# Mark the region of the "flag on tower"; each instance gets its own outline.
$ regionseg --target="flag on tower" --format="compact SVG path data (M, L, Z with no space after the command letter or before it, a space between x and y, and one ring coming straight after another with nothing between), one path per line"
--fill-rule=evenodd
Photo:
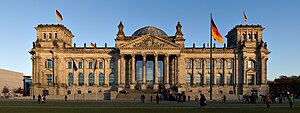
M222 37L215 24L212 18L211 19L211 34L214 38L214 40L222 44L224 43L224 41Z
M90 46L91 46L95 48L96 47L95 44L94 45L91 41Z
M61 23L63 19L61 14L60 14L58 10L56 10L56 19L57 17L60 21Z
M245 23L247 19L247 17L244 11L243 13L243 18Z

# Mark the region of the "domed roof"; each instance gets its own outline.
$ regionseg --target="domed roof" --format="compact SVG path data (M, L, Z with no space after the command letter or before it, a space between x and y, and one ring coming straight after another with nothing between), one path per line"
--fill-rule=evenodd
M131 35L134 36L139 36L149 34L158 36L163 37L168 37L166 33L162 30L158 28L151 26L148 26L141 28L136 31Z

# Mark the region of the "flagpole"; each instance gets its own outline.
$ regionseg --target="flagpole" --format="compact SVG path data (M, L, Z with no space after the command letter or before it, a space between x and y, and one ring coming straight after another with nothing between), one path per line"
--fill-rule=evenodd
M213 74L212 69L212 24L211 26L212 22L211 21L210 26L210 100L212 100L212 81L213 75L212 72ZM210 17L212 21L212 14L210 14Z

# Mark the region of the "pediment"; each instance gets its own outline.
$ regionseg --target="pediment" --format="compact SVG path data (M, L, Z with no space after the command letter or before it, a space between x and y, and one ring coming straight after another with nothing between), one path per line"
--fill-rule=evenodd
M120 46L120 49L178 49L182 48L178 45L168 40L166 40L166 39L151 35L144 35L140 37L135 39L128 42L123 45Z

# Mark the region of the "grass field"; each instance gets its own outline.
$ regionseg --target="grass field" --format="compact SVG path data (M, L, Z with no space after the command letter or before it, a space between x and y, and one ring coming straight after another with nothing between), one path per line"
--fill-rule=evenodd
M209 102L205 108L200 108L198 103L193 101L185 103L181 103L173 102L163 101L159 104L152 102L141 103L136 101L75 101L66 102L62 101L49 101L43 104L40 104L34 101L0 101L0 113L300 113L300 107L299 102L295 102L293 108L289 108L288 103L276 104L271 104L271 108L266 108L265 104L261 103L255 104L248 104L237 102L230 102L226 103L216 102Z

